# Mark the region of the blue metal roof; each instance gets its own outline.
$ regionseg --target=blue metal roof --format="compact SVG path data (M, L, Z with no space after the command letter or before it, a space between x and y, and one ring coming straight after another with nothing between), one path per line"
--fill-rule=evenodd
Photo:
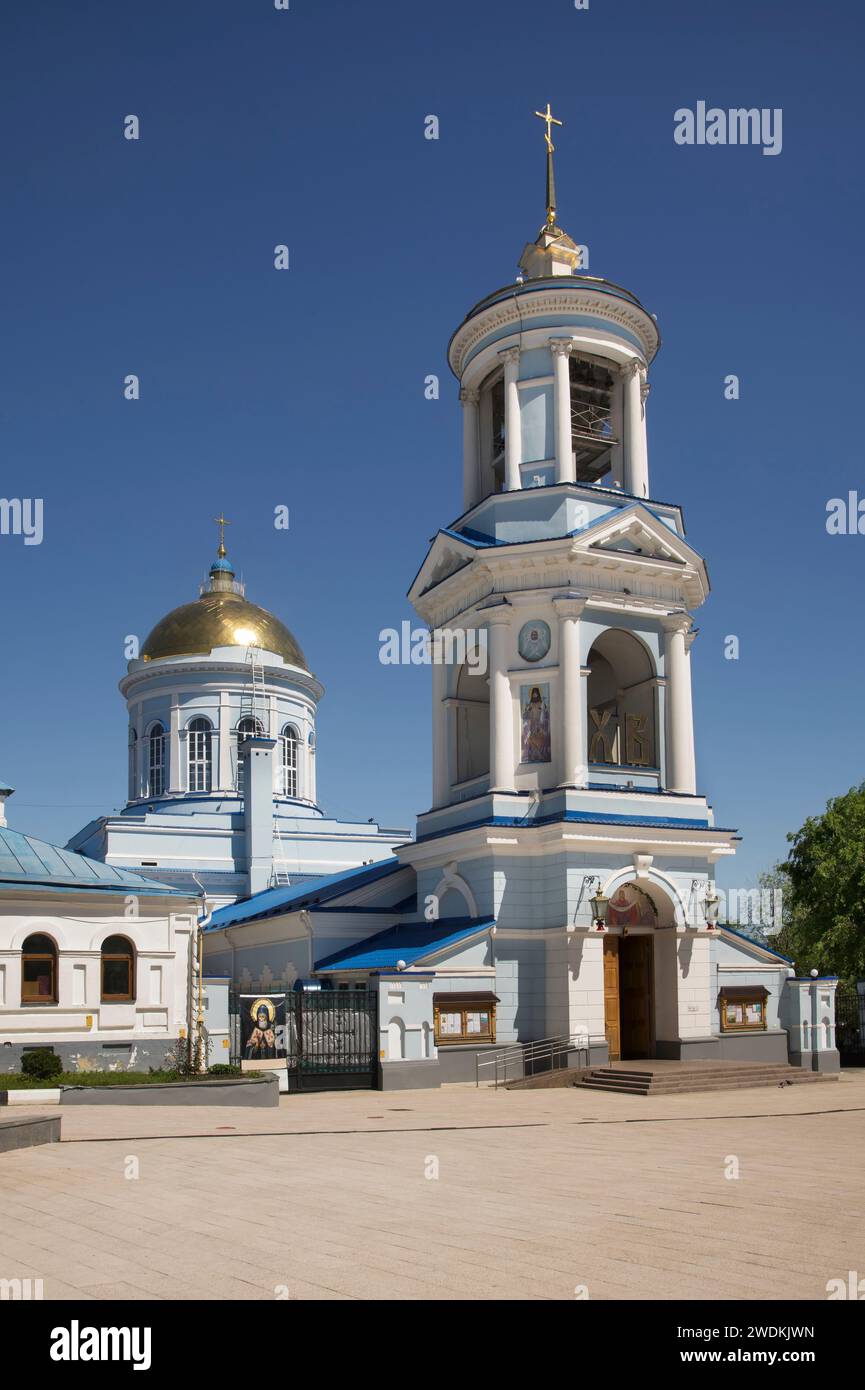
M495 922L495 918L472 918L464 917L435 922L413 922L392 927L352 946L344 948L317 961L315 971L395 969L398 961L403 961L408 965L420 962L433 953L488 930Z
M466 823L457 823L417 836L417 844L461 831L482 827L528 828L559 823L578 823L643 828L688 829L708 831L712 833L736 835L735 829L711 826L707 819L666 817L660 816L631 816L618 814L582 811L565 811L546 816L524 817L493 816Z
M0 831L0 884L9 883L43 886L59 886L146 893L176 894L180 891L159 882L54 845L3 827Z
M334 874L306 880L302 884L266 889L245 900L231 904L214 912L206 930L213 931L236 924L260 919L324 903L345 893L377 881L399 871L403 867L394 856L371 865L347 870Z

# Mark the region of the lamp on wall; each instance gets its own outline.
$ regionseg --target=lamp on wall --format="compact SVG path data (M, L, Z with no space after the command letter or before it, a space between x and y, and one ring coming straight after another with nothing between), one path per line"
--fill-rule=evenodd
M603 893L599 887L590 899L590 905L592 913L593 924L598 931L606 931L606 916L609 904L609 898Z
M704 912L708 930L713 931L717 929L720 899L711 887L704 898Z

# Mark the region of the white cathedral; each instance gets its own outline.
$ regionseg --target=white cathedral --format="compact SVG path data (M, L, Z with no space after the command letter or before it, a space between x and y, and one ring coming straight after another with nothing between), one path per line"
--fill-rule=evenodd
M736 831L719 825L697 786L691 680L692 614L709 594L705 561L686 541L681 507L652 497L646 424L649 369L659 348L658 324L629 290L581 270L579 249L558 224L547 120L547 221L522 254L518 278L477 302L451 338L448 355L463 408L463 513L439 530L410 588L410 599L429 631L463 634L464 662L433 661L432 799L414 834L328 820L316 802L315 727L320 687L294 637L271 613L248 602L221 544L201 595L158 622L120 684L129 710L129 801L122 813L95 821L74 836L68 849L177 894L206 896L205 958L208 976L250 993L306 986L377 994L378 1084L403 1088L474 1078L476 1060L504 1044L551 1038L574 1039L592 1064L628 1058L790 1061L815 1070L835 1069L834 980L797 980L791 962L718 922L715 865L735 853Z

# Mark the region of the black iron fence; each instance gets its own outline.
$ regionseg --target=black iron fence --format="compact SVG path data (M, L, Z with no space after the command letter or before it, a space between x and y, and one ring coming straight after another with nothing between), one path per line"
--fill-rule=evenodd
M865 997L857 989L855 985L839 984L836 991L835 1008L837 1046L843 1063L850 1065L865 1065Z
M362 1088L376 1085L378 1056L378 991L365 989L339 990L323 989L318 991L300 990L280 996L273 993L266 996L272 1000L285 998L285 1023L278 1039L279 1061L284 1054L290 1087L296 1089ZM254 995L232 991L229 1003L231 1061L236 1064L249 1059L244 1055L242 1013L255 999Z

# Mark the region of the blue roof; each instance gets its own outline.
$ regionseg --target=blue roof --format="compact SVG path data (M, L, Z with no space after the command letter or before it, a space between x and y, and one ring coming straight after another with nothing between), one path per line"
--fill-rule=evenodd
M411 965L440 950L488 930L495 922L494 917L482 918L463 917L434 922L413 922L392 927L352 946L344 948L317 961L315 971L395 969L398 961Z
M145 893L175 894L181 891L135 873L107 864L73 851L61 848L2 826L0 830L0 884L11 883L41 886L59 886Z
M464 830L482 827L526 828L563 822L644 828L683 829L705 830L713 833L736 835L736 831L732 828L711 826L706 818L679 818L660 816L636 816L590 811L564 811L545 816L525 817L489 816L472 822L449 825L440 830L432 831L416 836L416 842L420 843L451 834L456 830Z
M10 793L14 791L14 788L4 779L0 776L0 792L5 792Z
M245 900L231 904L214 912L206 931L217 930L239 923L252 921L324 903L354 889L366 886L399 871L402 867L396 858L392 856L373 865L341 871L335 874L309 879L300 884L266 889Z

